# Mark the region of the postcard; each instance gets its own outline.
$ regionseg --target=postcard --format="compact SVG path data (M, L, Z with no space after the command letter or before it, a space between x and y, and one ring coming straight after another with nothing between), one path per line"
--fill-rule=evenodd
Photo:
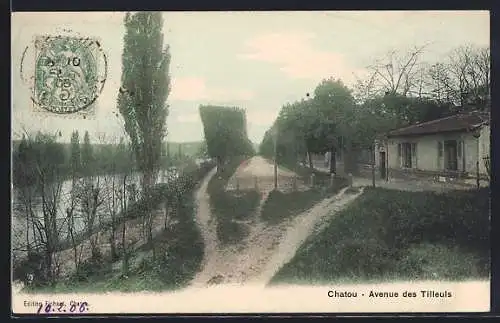
M11 231L12 313L37 315L138 314L375 313L488 312L490 308L490 42L489 11L345 11L159 12L16 12L12 14L12 218Z

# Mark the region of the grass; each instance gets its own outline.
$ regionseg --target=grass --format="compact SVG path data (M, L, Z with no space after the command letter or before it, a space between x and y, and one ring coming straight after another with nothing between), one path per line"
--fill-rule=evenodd
M489 188L478 191L458 191L445 193L423 192L403 192L378 188L366 188L364 194L350 206L332 219L322 232L309 238L298 251L295 257L278 272L271 283L324 283L354 281L419 280L423 279L460 280L471 278L488 278L490 273L489 216Z
M225 165L224 169L215 175L209 183L207 188L210 200L212 215L216 217L217 225L217 232L218 238L222 244L236 244L246 237L249 231L245 224L237 222L247 220L255 211L258 205L260 198L258 192L254 190L242 191L225 191L225 187L231 177L239 166L247 158L242 157L234 159Z
M326 184L327 186L322 188L318 187L313 188L306 191L297 191L286 193L278 191L274 191L270 193L262 208L261 218L269 224L277 224L285 220L293 217L311 208L318 202L339 192L344 187L347 185L347 181L340 178L336 178L333 186L329 187L330 183Z
M156 254L153 260L151 247L147 244L133 251L129 263L139 262L130 266L128 272L125 276L121 266L122 260L113 263L108 259L90 259L85 262L78 272L63 280L58 281L54 286L41 286L26 288L26 292L47 292L51 293L66 292L99 292L118 291L125 292L174 290L186 286L189 282L200 269L204 254L204 245L202 237L194 218L194 197L192 193L197 183L210 168L207 166L183 179L182 190L180 197L180 203L172 217L176 225L168 228L154 238L153 245ZM157 197L155 193L151 197L151 205ZM137 258L141 254L146 256Z

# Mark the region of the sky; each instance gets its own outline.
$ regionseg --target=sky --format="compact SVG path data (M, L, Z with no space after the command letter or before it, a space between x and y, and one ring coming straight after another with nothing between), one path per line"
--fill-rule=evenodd
M170 110L167 120L167 140L177 142L199 141L203 139L203 129L198 111L200 104L212 104L243 107L246 111L248 134L252 142L259 143L285 103L305 98L322 79L332 77L339 78L348 85L353 85L356 79L365 76L367 66L390 50L407 50L414 46L429 44L423 58L430 62L442 60L451 49L464 44L490 45L489 11L315 11L285 12L164 12L164 42L170 46L171 57L170 70L172 90L168 98ZM116 99L120 85L124 29L122 12L47 12L33 13L17 12L12 14L11 27L12 85L12 133L15 140L24 129L31 131L60 131L64 140L68 142L72 131L89 132L91 139L111 142L123 135L123 120L117 116ZM35 35L55 35L62 34L98 37L107 58L107 79L91 113L83 119L81 114L57 115L33 107L29 85L20 77L29 71L22 59L25 50Z

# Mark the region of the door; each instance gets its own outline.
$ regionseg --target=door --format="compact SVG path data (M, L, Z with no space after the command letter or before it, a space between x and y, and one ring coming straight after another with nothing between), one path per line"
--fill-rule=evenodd
M385 179L386 177L386 153L384 152L379 152L380 171L380 175L382 179Z
M458 152L457 141L455 140L448 140L444 142L445 160L445 169L448 170L453 171L457 171L458 167Z

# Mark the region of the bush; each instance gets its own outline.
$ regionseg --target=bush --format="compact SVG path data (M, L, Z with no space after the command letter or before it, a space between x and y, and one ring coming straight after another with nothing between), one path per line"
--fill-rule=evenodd
M285 193L278 191L272 191L264 203L261 213L261 218L270 224L275 224L299 214L304 211L310 208L323 197L320 191L313 189L301 192L297 191L295 192Z
M108 274L111 270L111 264L103 258L101 254L98 254L82 262L78 267L77 271L70 276L69 281L76 283L77 282L86 282L97 277L103 277Z
M403 192L378 188L366 188L364 194L344 211L334 217L324 230L315 236L311 236L298 251L295 257L273 278L273 282L292 280L312 279L318 281L330 281L347 277L359 279L384 279L388 277L400 277L406 279L425 278L458 279L466 277L484 277L489 275L489 189L443 193L425 192Z
M44 261L44 256L42 253L34 252L29 252L26 258L18 262L13 263L13 271L12 275L14 280L20 280L26 285L30 282L34 287L38 286L42 286L47 283L44 277L45 275L43 270L45 259ZM28 282L28 275L33 275L33 281Z
M340 178L335 178L334 185L330 187L330 179L328 179L328 186L318 186L306 191L297 191L286 193L278 191L272 191L269 195L262 208L261 215L262 219L271 224L277 224L284 220L295 216L309 209L323 199L331 196L335 194L347 185L347 181Z

